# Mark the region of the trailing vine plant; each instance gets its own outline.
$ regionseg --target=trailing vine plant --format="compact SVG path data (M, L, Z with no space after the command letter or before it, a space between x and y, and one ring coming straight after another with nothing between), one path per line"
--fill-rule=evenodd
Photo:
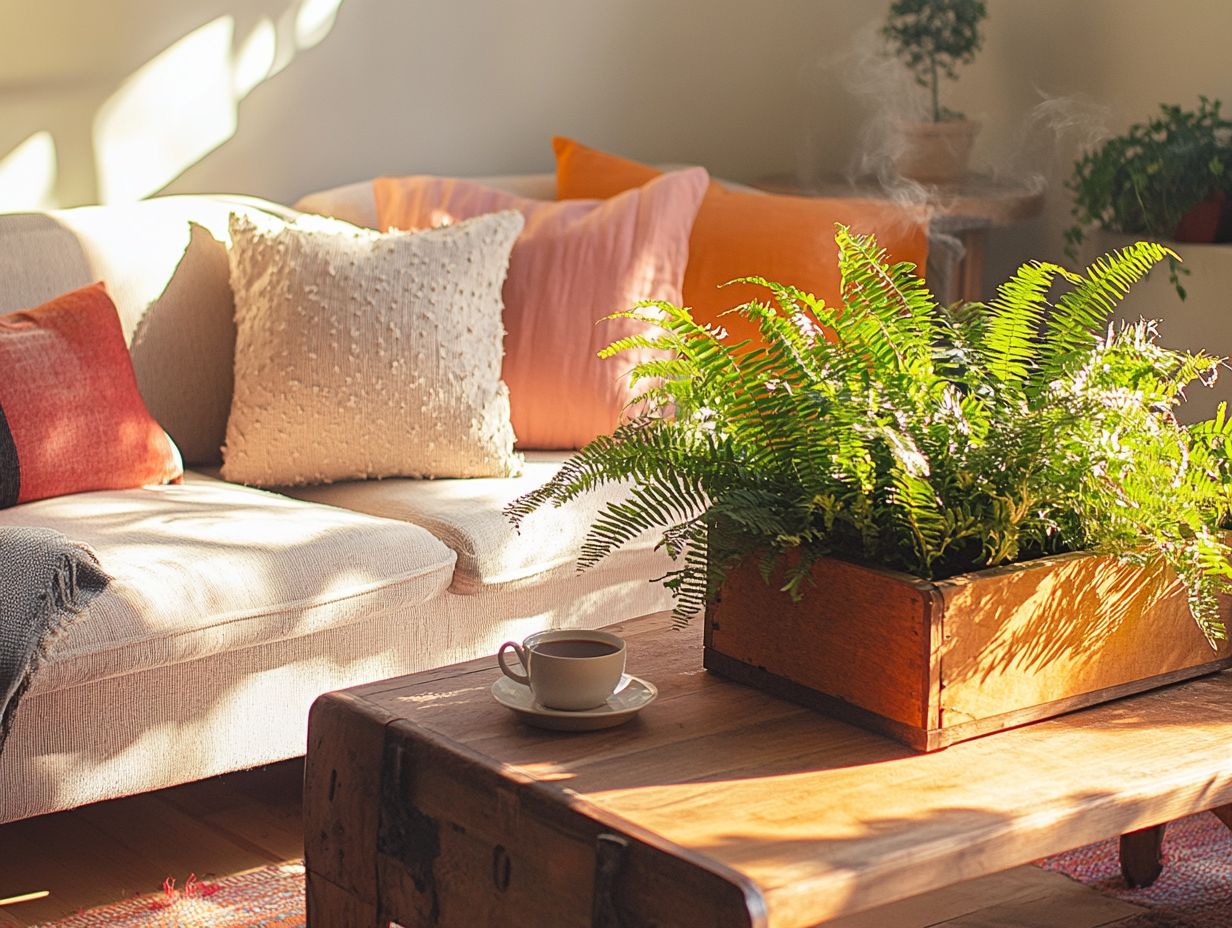
M1232 122L1221 113L1221 101L1201 96L1197 110L1162 103L1159 114L1142 123L1132 124L1124 133L1107 139L1077 160L1066 186L1073 194L1072 225L1065 231L1067 255L1074 260L1090 228L1167 239L1173 236L1186 212L1213 194L1232 191ZM1180 279L1185 272L1174 257L1170 261L1170 278L1181 300L1187 296Z
M654 326L654 334L617 340L603 355L650 347L661 354L632 369L648 406L610 435L597 438L571 458L550 482L513 502L507 511L515 525L541 506L563 504L604 484L629 482L630 490L599 512L578 560L584 570L643 532L654 531L676 564L663 580L675 595L675 618L683 623L715 595L730 568L741 559L757 558L764 577L782 576L786 594L804 596L813 563L830 555L936 578L1057 553L1091 549L1148 562L1163 557L1187 586L1192 613L1209 641L1225 637L1216 597L1230 587L1229 549L1220 530L1232 513L1232 423L1224 413L1194 429L1179 425L1172 412L1193 381L1214 379L1220 359L1161 347L1151 322L1110 326L1109 315L1131 285L1172 253L1158 244L1140 243L1098 259L1081 274L1043 261L1025 264L987 301L951 310L938 305L910 264L891 264L873 239L837 227L843 303L835 308L793 287L752 278L768 295L732 310L758 323L762 341L731 344L722 327L697 323L685 307L648 302L625 314Z

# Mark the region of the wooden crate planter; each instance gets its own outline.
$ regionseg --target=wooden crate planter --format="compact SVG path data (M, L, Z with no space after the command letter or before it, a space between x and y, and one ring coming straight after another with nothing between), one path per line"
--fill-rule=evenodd
M1226 641L1212 651L1189 614L1185 591L1167 566L1138 567L1113 558L1079 553L977 572L935 582L837 560L818 562L813 583L799 604L765 584L752 564L734 570L705 617L705 666L714 672L823 709L924 751L1232 666L1232 649ZM1228 623L1232 605L1224 602L1223 616Z

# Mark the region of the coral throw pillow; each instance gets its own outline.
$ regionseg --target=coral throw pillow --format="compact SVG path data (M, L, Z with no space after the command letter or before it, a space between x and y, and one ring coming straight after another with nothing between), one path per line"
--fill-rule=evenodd
M378 178L373 185L380 226L406 229L433 226L501 209L516 209L525 216L527 226L514 247L504 291L506 340L503 377L509 386L513 425L520 449L572 449L614 429L635 394L626 377L629 367L649 354L630 352L609 360L598 359L597 351L618 339L644 332L647 326L631 319L600 321L611 313L628 310L640 299L679 301L688 252L688 237L709 178L702 168L669 173L608 200L577 200L564 203L532 200L464 180L430 177Z
M698 321L723 324L733 341L759 338L755 324L733 313L718 319L722 313L753 298L764 298L764 291L747 285L720 286L737 277L757 276L794 286L823 298L829 305L839 305L841 295L834 227L839 222L860 233L873 233L894 261L912 262L922 273L927 259L927 220L920 210L883 201L850 198L814 198L729 190L712 181L700 207L690 241L689 259L683 284L683 298ZM602 152L566 138L553 138L556 157L558 199L611 197L658 176L661 172L650 166Z
M101 282L59 296L37 308L0 315L0 508L35 500L86 491L129 488L175 481L183 474L179 451L148 411L140 395L116 307Z
M256 214L231 216L230 276L236 307L235 387L226 432L222 472L224 479L260 486L313 484L373 477L506 477L520 472L521 460L514 452L507 391L500 378L503 329L501 293L511 249L524 223L519 213L507 211L441 230L384 235L334 219L305 215L290 223Z

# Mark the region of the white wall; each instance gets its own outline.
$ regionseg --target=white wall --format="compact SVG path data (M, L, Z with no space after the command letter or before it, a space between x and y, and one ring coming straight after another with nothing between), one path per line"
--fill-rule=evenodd
M877 5L855 0L404 0L343 0L329 32L308 48L295 37L295 18L330 12L331 0L45 0L39 4L7 0L0 38L0 158L36 131L51 132L57 165L47 204L70 205L130 193L180 159L182 172L159 190L244 192L286 201L323 187L389 172L492 173L551 169L550 134L563 133L646 160L701 161L722 174L745 179L795 165L803 151L824 162L841 163L851 149L850 127L859 121L859 105L820 63L837 56L857 27L879 16ZM95 143L100 109L146 65L170 47L172 60L126 106L123 137L142 139L131 149ZM270 33L276 35L277 71L248 92L222 85L246 48L260 61ZM99 178L99 161L135 179L129 187ZM201 32L222 18L226 48ZM159 162L158 170L142 167L146 158Z
M850 53L882 19L887 0L356 0L3 0L0 36L0 159L37 131L50 132L57 156L53 200L69 205L98 197L97 152L93 137L100 109L151 60L212 22L228 19L227 67L232 68L261 28L276 32L275 71L249 91L233 91L234 132L168 183L169 191L228 190L288 200L312 189L389 171L500 172L549 168L548 136L557 131L646 160L699 161L740 180L779 170L840 170L852 159L870 103L856 91L871 84ZM1069 204L1058 183L1072 163L1079 139L1100 127L1116 132L1166 100L1192 104L1200 92L1232 99L1232 78L1223 41L1232 29L1232 3L1219 0L989 0L986 47L950 90L951 102L985 124L975 158L986 167L1043 172L1052 184L1045 222L1012 238L1006 252L1057 254ZM153 126L178 117L192 128L194 106L201 106L202 64L198 59L148 114ZM1056 141L1029 118L1045 95L1105 108L1093 121L1086 105L1067 110L1078 121ZM337 7L313 45L295 34L296 17L321 18Z

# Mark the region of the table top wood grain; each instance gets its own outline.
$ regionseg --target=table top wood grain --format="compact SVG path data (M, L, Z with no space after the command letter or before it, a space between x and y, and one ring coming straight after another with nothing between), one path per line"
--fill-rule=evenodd
M564 803L640 833L653 833L691 857L701 856L744 876L763 898L768 926L794 928L859 911L1232 801L1232 676L1227 672L974 740L928 755L703 671L700 620L684 630L673 630L666 614L611 627L629 641L628 671L656 683L660 694L631 724L591 733L555 733L527 727L493 700L488 689L500 673L490 658L347 690L348 696L409 724L417 737L457 751L506 777L533 781Z

